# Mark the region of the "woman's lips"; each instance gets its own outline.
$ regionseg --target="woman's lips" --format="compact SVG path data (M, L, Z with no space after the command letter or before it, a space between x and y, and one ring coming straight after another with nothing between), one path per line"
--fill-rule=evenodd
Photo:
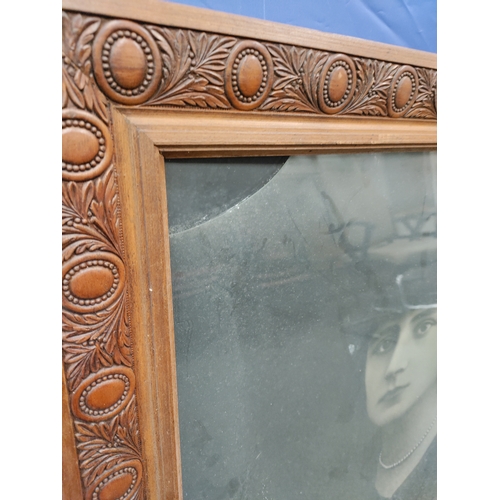
M394 402L398 399L400 395L409 385L409 383L404 385L395 387L395 388L388 391L379 399L378 403L390 403Z

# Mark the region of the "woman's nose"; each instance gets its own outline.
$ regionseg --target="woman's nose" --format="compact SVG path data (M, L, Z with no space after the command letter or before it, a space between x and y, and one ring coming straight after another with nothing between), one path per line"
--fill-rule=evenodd
M388 379L392 378L403 372L408 367L409 357L411 346L405 340L403 332L401 332L397 343L394 349L393 354L387 367L385 377Z

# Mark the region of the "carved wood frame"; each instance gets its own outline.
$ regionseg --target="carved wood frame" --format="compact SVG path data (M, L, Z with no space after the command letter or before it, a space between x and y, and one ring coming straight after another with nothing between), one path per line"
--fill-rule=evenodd
M182 499L165 179L163 166L164 156L182 157L199 156L288 154L374 150L431 150L436 148L436 57L432 54L183 6L149 0L139 7L131 0L63 0L63 275L63 498Z

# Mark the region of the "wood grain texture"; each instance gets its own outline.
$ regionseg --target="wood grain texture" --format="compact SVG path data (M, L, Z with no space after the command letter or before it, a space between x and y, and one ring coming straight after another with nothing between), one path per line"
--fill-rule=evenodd
M167 114L163 110L130 108L120 110L136 128L147 135L165 155L170 156L198 151L202 155L210 151L219 151L219 155L229 151L246 151L249 155L275 154L277 150L297 154L309 154L313 152L332 153L351 149L388 150L411 148L433 150L436 146L436 125L434 121L395 120L364 118L341 118L334 120L325 120L319 117L307 116L292 119L288 116L240 112L207 112L191 110L170 110Z
M336 152L433 150L436 146L436 60L411 51L312 32L278 25L210 12L199 18L199 10L150 1L144 3L67 0L63 4L82 11L63 12L62 103L62 224L63 378L64 494L70 500L182 499L182 492L166 193L163 156L181 157L332 153Z
M180 444L177 405L177 390L169 250L167 209L165 187L164 159L151 139L137 128L116 108L113 121L117 162L121 165L119 180L120 189L124 196L123 211L126 252L131 284L131 319L135 327L135 354L137 379L141 381L138 397L139 418L141 422L141 435L144 445L146 463L148 499L181 499Z

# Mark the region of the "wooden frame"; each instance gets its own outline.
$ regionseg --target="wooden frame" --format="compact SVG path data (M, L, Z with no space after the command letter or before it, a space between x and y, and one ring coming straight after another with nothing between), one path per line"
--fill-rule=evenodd
M102 0L63 0L63 434L63 495L65 499L127 498L182 499L166 199L163 156L177 157L288 154L371 150L392 151L433 150L436 146L436 57L432 54L255 20L167 3Z

